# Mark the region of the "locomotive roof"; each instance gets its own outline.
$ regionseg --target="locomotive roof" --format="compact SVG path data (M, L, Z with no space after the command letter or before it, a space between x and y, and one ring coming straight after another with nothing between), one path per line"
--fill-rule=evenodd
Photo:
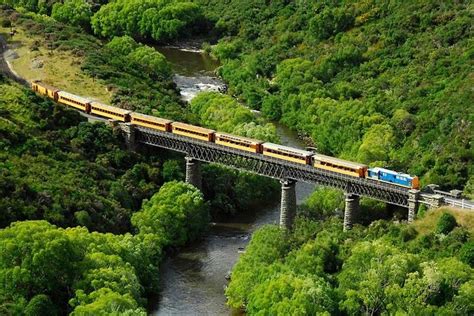
M215 131L211 129L206 128L193 125L179 122L172 122L172 126L174 127L178 127L187 129L197 131L208 133L214 133Z
M295 153L304 156L310 156L314 155L314 153L309 151L298 149L295 148L273 143L265 142L263 145L264 148L266 148L283 151L286 152Z
M78 96L74 94L63 91L59 91L58 94L60 96L61 96L72 99L76 100L82 103L88 103L92 102L90 100L80 96Z
M156 122L165 123L170 123L173 121L166 119L150 115L148 115L136 112L133 112L130 114L132 118L134 117L146 119L151 120Z
M254 143L260 144L264 142L263 141L255 139L239 136L226 133L218 132L215 133L216 137L223 136L233 139L245 141L249 142Z
M369 169L375 172L383 172L395 175L411 178L413 178L414 177L410 175L405 173L401 173L391 170L379 167L374 167Z
M319 153L315 153L314 156L314 158L319 160L329 162L333 162L338 164L347 166L353 168L366 168L367 166L363 164L355 162L345 160L329 156L320 154Z
M121 114L127 114L131 113L131 111L116 107L101 103L100 102L92 101L91 104L93 106L107 110L113 112Z

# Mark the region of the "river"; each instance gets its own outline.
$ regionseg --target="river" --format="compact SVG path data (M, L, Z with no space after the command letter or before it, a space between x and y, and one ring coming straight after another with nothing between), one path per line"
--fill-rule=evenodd
M224 287L227 283L225 277L239 258L239 250L245 247L249 241L252 233L260 226L266 224L278 224L279 218L280 204L276 201L273 205L263 206L212 225L208 233L200 240L180 249L178 253L166 259L162 266L160 282L161 293L156 301L152 302L150 310L153 315L228 315L239 314L231 309L225 305ZM189 100L201 91L216 91L224 83L214 76L214 71L218 64L207 56L198 52L185 51L175 48L157 48L171 63L176 74L175 81L180 89L183 99ZM282 144L301 148L305 145L297 137L296 133L281 125L276 124L278 133ZM313 185L305 183L296 183L296 190L298 203L304 200L314 189Z

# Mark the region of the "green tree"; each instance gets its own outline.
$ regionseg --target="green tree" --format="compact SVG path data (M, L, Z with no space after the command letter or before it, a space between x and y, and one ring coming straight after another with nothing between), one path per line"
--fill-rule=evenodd
M399 250L388 243L380 240L372 242L361 242L352 248L351 256L345 261L341 272L338 276L339 286L339 290L343 298L340 303L340 308L350 313L365 313L369 314L378 313L382 313L386 311L390 302L389 295L394 287L399 288L404 282L408 274L416 270L416 256L408 254L402 254Z
M359 148L358 161L365 163L373 163L380 166L385 166L390 159L390 154L394 141L394 137L392 128L388 125L384 124L385 125L375 125L368 130L363 137L362 143Z
M68 23L72 25L82 26L84 28L90 28L90 20L92 15L91 4L83 0L67 0L63 2L59 2L55 3L52 7L51 17L61 22Z
M443 213L439 219L437 223L436 230L437 233L446 234L450 233L457 225L455 217L452 214L448 213Z
M330 285L324 280L320 278L307 276L299 276L285 273L264 281L256 286L249 295L249 300L247 306L247 310L249 314L278 315L308 315L333 314L336 309L335 295Z
M175 182L169 182L162 186L159 192L154 195L150 200L144 203L141 211L134 214L132 218L132 223L138 230L140 234L152 233L161 236L171 245L182 246L188 241L193 240L198 237L201 232L206 229L209 221L209 213L208 206L205 202L201 192L191 185L186 183L173 181Z
M269 279L273 275L281 271L281 267L277 266L271 267L272 264L280 260L286 252L288 246L285 238L284 231L275 226L268 225L254 233L245 253L234 267L232 271L232 279L225 292L230 306L238 308L244 305L249 300L249 295L254 287L264 281Z

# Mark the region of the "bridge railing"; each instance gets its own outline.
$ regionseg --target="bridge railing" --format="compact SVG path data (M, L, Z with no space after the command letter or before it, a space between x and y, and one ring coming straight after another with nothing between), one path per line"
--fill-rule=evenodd
M448 205L459 208L464 209L470 210L474 210L474 204L472 201L464 199L459 200L455 199L445 199L445 203Z

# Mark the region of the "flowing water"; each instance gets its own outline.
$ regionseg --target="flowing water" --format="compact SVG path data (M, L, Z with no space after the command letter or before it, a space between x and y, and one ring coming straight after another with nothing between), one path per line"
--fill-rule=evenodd
M217 91L224 86L224 82L215 76L215 70L219 65L219 63L206 54L202 53L198 50L194 49L185 50L173 47L156 47L157 50L164 55L171 64L174 72L174 80L179 88L183 99L184 100L189 102L196 94L202 91Z
M161 293L150 309L153 315L231 315L240 313L227 307L225 303L224 289L227 283L226 276L238 259L239 253L248 243L253 232L263 224L277 224L279 220L280 205L278 199L274 204L259 207L221 222L214 223L207 234L200 240L180 249L178 253L166 259L162 266L160 283ZM175 80L182 93L183 97L190 99L200 91L207 91L210 86L217 88L224 83L217 78L213 77L213 71L218 65L198 52L183 51L175 48L158 48L164 54L172 64L176 73ZM283 126L277 124L277 129L282 144L303 149L304 145L298 138L296 134ZM311 193L314 188L312 184L296 183L297 202L299 203Z

